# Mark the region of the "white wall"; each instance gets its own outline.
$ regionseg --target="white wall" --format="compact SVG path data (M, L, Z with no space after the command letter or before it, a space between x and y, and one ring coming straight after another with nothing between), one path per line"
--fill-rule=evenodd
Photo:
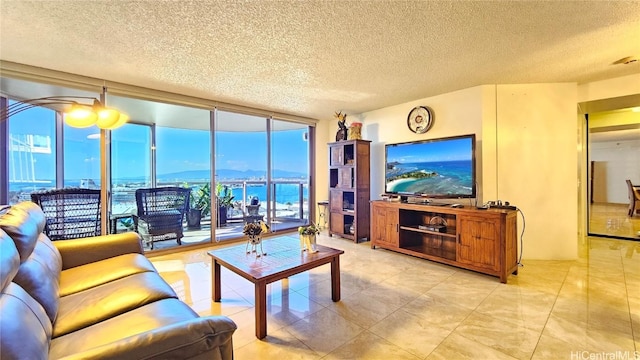
M615 78L578 85L578 102L582 102L619 97L630 95L640 94L640 74L636 74L632 75Z
M578 125L576 118L577 86L573 83L557 84L497 85L497 130L498 148L497 153L498 197L517 205L525 215L526 229L522 251L524 259L572 259L577 257L578 201L578 167L577 163Z
M372 158L371 163L371 200L380 199L380 194L384 193L384 163L385 159L384 146L386 144L475 133L480 154L477 154L479 172L477 181L482 182L482 157L481 153L482 141L482 101L483 87L472 88L414 101L361 114L357 118L363 122L363 139L372 140L371 149ZM411 109L421 105L429 106L433 110L434 116L434 123L431 129L425 134L416 134L410 131L407 125L407 116Z
M595 161L594 182L594 187L593 196L594 202L628 204L628 190L625 180L630 179L634 185L640 182L640 140L629 140L625 141L619 141L599 142L590 144L590 155L591 161Z

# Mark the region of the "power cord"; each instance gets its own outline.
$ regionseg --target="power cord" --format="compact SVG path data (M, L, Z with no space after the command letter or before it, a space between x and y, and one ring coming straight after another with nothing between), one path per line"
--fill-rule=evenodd
M518 261L517 263L519 267L524 267L524 266L521 261L522 261L523 247L523 238L526 224L525 220L525 216L521 209L517 207L517 211L521 214L522 218L523 225L522 226L522 231L520 237L520 247L521 249Z

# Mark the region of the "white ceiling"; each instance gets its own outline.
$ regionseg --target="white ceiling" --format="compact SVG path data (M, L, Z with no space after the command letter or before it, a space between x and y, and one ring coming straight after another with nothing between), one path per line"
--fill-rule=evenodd
M640 73L640 61L627 65L612 65L616 60L629 56L640 57L640 1L318 1L79 1L75 0L39 1L0 0L0 59L45 68L176 93L318 119L332 119L335 111L358 113L483 84L558 82L587 82Z

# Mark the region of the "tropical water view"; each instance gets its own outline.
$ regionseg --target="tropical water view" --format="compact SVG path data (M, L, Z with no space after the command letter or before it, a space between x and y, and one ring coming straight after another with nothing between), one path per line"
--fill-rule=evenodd
M473 166L471 160L460 160L456 161L417 162L409 163L405 163L395 162L387 167L386 176L386 192L418 194L444 195L449 194L471 194L473 187Z
M293 216L299 213L302 197L302 205L308 201L308 186L306 180L292 179L279 179L272 181L272 197L275 197L275 204L276 216ZM238 179L221 181L222 184L228 187L238 208L236 212L241 211L243 205L249 203L253 197L257 197L262 209L266 209L267 193L266 181L260 180L251 180ZM112 195L112 214L132 213L136 210L135 195L135 189L149 187L144 181L120 180L115 180ZM11 203L30 200L30 193L56 188L54 180L40 180L38 181L26 182L10 181L9 186ZM194 192L206 182L204 180L184 179L171 179L174 181L158 181L158 186L173 186L190 187ZM99 188L100 179L72 179L64 182L64 187Z

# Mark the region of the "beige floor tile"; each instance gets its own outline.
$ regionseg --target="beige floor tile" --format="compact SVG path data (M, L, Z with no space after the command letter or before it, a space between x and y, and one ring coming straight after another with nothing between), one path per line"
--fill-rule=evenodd
M620 310L614 307L604 305L599 302L581 298L577 299L560 297L557 300L551 313L555 317L560 318L573 324L579 324L581 327L598 330L606 330L622 332L631 332L631 319L629 310Z
M286 328L293 336L300 340L312 350L323 356L343 345L361 333L364 329L356 324L340 316L336 313L328 309L323 309L314 313L303 319L293 323Z
M525 326L525 322L521 321L517 324L513 320L509 322L497 319L477 313L473 313L456 328L453 333L459 335L477 342L518 359L529 359L532 354L539 339L541 331L532 330Z
M426 292L449 278L453 273L453 271L443 271L437 268L428 268L410 272L413 275L408 277L406 273L400 273L382 281L379 285L385 288L409 290L420 293L421 294Z
M430 360L448 360L452 359L461 360L483 359L500 360L514 360L515 358L490 347L457 334L452 333L425 359Z
M543 329L556 299L556 295L520 287L510 285L499 287L495 290L476 308L475 312L489 316L495 319L500 319L518 326L523 326L528 329L535 330L539 332Z
M587 355L587 353L582 353L584 348L565 341L561 338L551 336L543 334L540 339L531 359L534 360L563 359L580 359L582 354ZM590 359L587 357L582 357L585 359Z
M471 309L474 309L485 300L492 291L498 286L498 282L489 286L487 283L478 285L471 283L462 284L446 281L435 286L425 293L431 296L453 304ZM493 278L494 282L497 279Z
M224 315L228 316L254 307L253 305L238 295L231 296L229 292L234 292L230 289L228 293L223 291L223 296L220 302L215 302L210 299L203 299L191 305L191 306L199 315Z
M436 297L428 293L425 293L407 304L402 310L414 315L423 320L437 327L452 331L466 318L471 314L473 310L467 307L457 305L454 301L450 301L446 298Z
M418 357L382 338L367 331L364 331L355 338L349 341L323 358L329 360L348 360L352 359L383 360L418 360L422 357Z
M400 305L385 302L382 298L375 297L371 298L369 294L365 294L361 292L342 299L340 302L334 303L327 308L338 314L342 317L364 328L368 328L398 309Z
M556 316L552 313L546 326L543 331L543 335L559 338L573 345L578 349L594 352L606 352L625 351L634 348L634 340L630 328L626 331L613 330L609 329L601 329L600 323L596 321L593 325L580 323Z
M254 339L248 343L234 350L234 359L266 359L289 360L306 360L321 359L320 355L312 350L301 341L295 337L285 329L280 329L270 332L263 340Z
M425 358L451 333L450 329L441 328L423 318L400 309L382 320L370 328L369 331L421 358Z

